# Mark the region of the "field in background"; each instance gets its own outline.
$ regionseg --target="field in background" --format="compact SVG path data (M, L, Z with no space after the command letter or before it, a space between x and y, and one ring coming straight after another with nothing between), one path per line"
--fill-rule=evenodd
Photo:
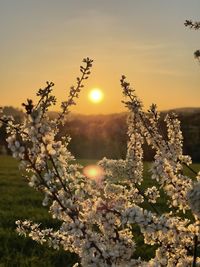
M46 246L42 246L28 238L19 237L15 230L15 221L19 219L23 220L28 219L41 223L43 227L55 227L59 225L58 221L54 220L49 216L47 208L42 207L41 203L42 201L42 195L28 186L24 178L21 177L15 160L7 156L0 156L0 267L71 267L76 261L76 257L63 251L58 251L51 249ZM149 246L144 246L142 240L138 238L137 242L139 250L135 253L145 258L149 258L153 252L153 248ZM146 163L144 173L146 178L144 184L141 186L144 188L154 183L149 178L148 168L149 163ZM166 198L162 197L156 206L160 211L164 211L166 207ZM94 164L96 160L79 160L79 163L85 165ZM194 164L194 169L199 170L200 168L200 164ZM135 230L138 230L136 226Z

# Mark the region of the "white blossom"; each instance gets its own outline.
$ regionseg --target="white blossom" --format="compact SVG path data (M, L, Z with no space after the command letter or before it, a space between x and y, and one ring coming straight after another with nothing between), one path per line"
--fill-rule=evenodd
M87 58L84 62L87 67L81 67L82 76L77 79L77 85L70 88L69 98L61 104L61 112L57 120L50 120L47 114L49 107L55 104L55 98L52 94L53 83L47 83L46 88L38 90L39 102L35 105L29 100L25 105L27 115L22 125L15 125L12 119L8 123L7 130L9 134L7 141L13 156L20 161L20 168L26 176L30 186L44 193L43 205L48 206L50 214L61 222L60 229L42 229L41 225L27 220L23 222L16 221L18 233L29 237L42 244L46 243L55 249L63 248L64 250L76 253L79 257L81 266L86 267L128 267L191 266L195 260L195 266L200 266L200 259L191 256L191 249L196 248L198 244L194 243L194 236L199 238L200 196L200 182L199 173L194 181L189 177L185 175L183 165L189 166L191 162L190 156L183 155L183 139L178 118L174 114L165 118L167 129L167 139L160 131L159 124L160 116L154 104L147 113L142 110L142 104L128 82L122 77L121 82L123 93L129 99L124 102L130 113L128 119L128 141L126 158L117 160L103 158L98 164L104 169L103 178L99 184L93 179L88 179L80 166L76 162L68 149L69 138L58 139L59 127L68 111L69 107L74 104L82 85L82 81L89 75L92 61ZM143 166L143 146L145 142L152 148L155 153L153 162L150 171L154 185L143 190L144 177ZM146 245L155 245L156 249L154 257L148 261L135 257L136 246L135 235L140 235ZM156 202L162 193L168 201L168 210L162 214ZM184 213L187 210L191 210L194 218L190 220ZM134 231L134 226L138 227L138 232ZM79 266L79 262L73 266Z

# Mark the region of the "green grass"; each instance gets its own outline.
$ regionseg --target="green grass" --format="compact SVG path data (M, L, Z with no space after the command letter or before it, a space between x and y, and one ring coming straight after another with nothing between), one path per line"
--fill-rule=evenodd
M26 181L21 176L18 170L18 165L16 161L10 157L6 156L0 156L0 267L68 267L72 266L76 261L76 256L65 252L61 250L59 251L54 250L45 246L40 245L28 238L21 237L16 233L15 228L16 228L15 221L19 219L23 220L28 219L41 223L43 227L58 226L59 223L51 218L47 208L42 207L42 195L38 192L28 186ZM145 258L148 258L152 255L154 248L143 244L142 238L137 238L138 249L136 252L137 256L141 255ZM146 178L142 187L145 188L153 185L154 181L148 179L149 175L147 168L149 163L146 163L145 168L145 172L144 174ZM156 207L162 212L166 210L166 203L167 199L163 196L159 201ZM80 164L85 165L94 164L96 160L79 160ZM200 165L196 164L193 166L196 170L200 169ZM136 227L135 231L139 231Z
M35 222L40 222L44 227L57 226L58 222L52 219L48 213L48 210L42 206L42 195L38 192L28 186L27 182L20 175L17 162L13 158L6 156L0 156L0 267L59 267L66 266L64 267L72 266L76 261L75 255L72 255L63 251L59 251L40 245L28 238L21 237L16 233L15 228L16 228L15 221L19 219L23 220L28 219L32 220ZM94 163L96 161L90 160L80 160L79 163L85 165Z

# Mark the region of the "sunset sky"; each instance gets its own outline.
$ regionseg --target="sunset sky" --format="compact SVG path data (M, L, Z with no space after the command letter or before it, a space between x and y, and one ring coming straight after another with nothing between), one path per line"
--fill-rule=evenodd
M35 98L35 94L39 88L44 86L46 81L53 81L55 85L55 94L59 102L65 99L70 85L74 84L76 76L79 75L79 68L82 58L88 56L94 60L94 65L91 77L87 82L74 111L86 114L112 113L125 111L121 103L122 95L119 81L121 74L125 74L142 100L146 108L154 101L161 110L178 107L200 107L200 66L193 56L193 52L200 48L200 31L190 30L184 27L185 19L200 20L200 0L94 0L0 0L0 105L11 105L17 107L27 98ZM92 103L87 96L92 88L100 88L104 96L102 102ZM59 104L53 109L58 110Z

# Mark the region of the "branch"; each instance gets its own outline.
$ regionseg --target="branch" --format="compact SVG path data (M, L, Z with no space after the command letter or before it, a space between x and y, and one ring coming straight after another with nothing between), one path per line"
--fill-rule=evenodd
M197 251L198 241L198 237L196 234L194 237L194 245L193 256L193 260L192 267L196 267L197 255Z

